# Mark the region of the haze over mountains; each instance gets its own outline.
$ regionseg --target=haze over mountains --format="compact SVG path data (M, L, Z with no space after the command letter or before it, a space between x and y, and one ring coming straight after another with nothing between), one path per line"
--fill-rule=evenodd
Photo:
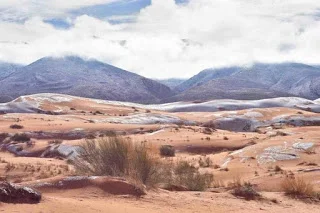
M250 67L233 67L214 69L207 69L187 80L178 79L152 80L107 64L92 60L84 60L78 57L72 56L62 58L43 58L27 66L21 67L17 65L5 63L0 63L0 102L6 102L23 95L39 93L59 93L91 98L124 101L142 103L155 103L181 101L203 101L215 99L230 99L249 100L290 96L297 96L313 100L320 98L320 68L303 64L293 63L269 64L257 63Z

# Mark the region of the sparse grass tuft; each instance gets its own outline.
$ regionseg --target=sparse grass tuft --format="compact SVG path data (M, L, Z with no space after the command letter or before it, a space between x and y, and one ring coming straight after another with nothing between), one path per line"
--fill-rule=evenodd
M212 166L213 164L212 159L211 161L210 157L205 157L203 161L203 158L201 157L198 162L200 167L204 168L208 168Z

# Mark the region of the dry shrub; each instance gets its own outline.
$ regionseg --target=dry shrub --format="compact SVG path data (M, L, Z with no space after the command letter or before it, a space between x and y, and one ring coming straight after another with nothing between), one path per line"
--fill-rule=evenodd
M162 163L159 157L155 155L152 149L144 143L133 145L130 140L120 137L108 137L95 140L87 140L82 144L82 148L78 157L73 163L78 173L87 174L89 175L125 177L137 183L141 183L151 187L157 184L161 178L161 174L159 174L162 170Z
M315 191L312 184L308 182L306 182L303 178L287 177L282 181L281 186L282 190L284 191L286 195L299 199L314 199L319 201L320 199L320 194L316 192Z
M220 180L214 179L212 183L212 187L215 188L219 188L223 187L224 188L226 186L224 181L222 180Z
M87 140L81 145L82 149L80 151L78 158L74 163L77 170L82 173L97 175L124 176L128 174L129 154L130 150L132 150L132 146L130 142L122 138L118 137L106 137L96 140Z
M173 146L169 145L162 145L160 148L160 155L164 157L174 157L175 155L175 150Z
M160 176L160 175L162 168L162 163L158 157L154 154L152 152L151 148L146 145L148 144L144 143L142 143L138 145L135 145L132 152L131 152L129 168L130 169L129 174L129 176L135 179L148 186L154 186L161 181Z
M204 159L201 157L198 162L200 167L204 168L208 168L212 166L213 164L212 159L211 161L210 157L205 157Z
M256 200L261 198L261 195L254 189L253 185L249 182L244 182L244 184L242 185L240 185L233 189L232 193L234 196L241 197L247 200Z
M146 144L147 143L132 144L130 140L119 137L109 137L93 140L87 140L82 144L82 148L77 159L75 159L73 163L78 173L89 175L108 176L117 176L126 178L137 185L142 184L146 185L148 187L154 187L160 184L175 184L183 186L192 191L202 191L209 187L212 182L213 178L212 174L201 174L198 169L185 162L180 162L176 165L162 161L156 150Z
M233 182L232 182L228 184L228 188L230 188L232 189L231 194L232 194L237 197L241 197L247 200L257 200L262 198L262 196L254 189L253 185L249 182L242 182L240 176L236 176L233 178Z
M15 124L10 125L10 128L13 129L21 129L25 128L21 125Z
M282 172L283 171L281 167L277 165L276 165L274 169L275 172Z
M18 142L25 142L30 141L30 137L23 133L19 134L19 133L16 134L11 137L11 140Z
M189 162L183 161L179 161L181 162L178 162L174 169L173 180L176 184L181 185L187 188L188 190L193 191L203 191L211 186L211 185L213 181L213 175L209 173L207 173L201 174L198 169L188 163Z

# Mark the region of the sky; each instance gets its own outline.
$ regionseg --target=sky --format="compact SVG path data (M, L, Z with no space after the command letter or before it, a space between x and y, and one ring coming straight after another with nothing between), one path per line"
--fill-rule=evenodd
M312 64L320 64L320 0L0 0L0 61L23 64L29 64L43 57L60 57L75 55L88 59L95 59L150 78L189 78L204 69L238 65L247 66L256 62L270 63L293 62Z

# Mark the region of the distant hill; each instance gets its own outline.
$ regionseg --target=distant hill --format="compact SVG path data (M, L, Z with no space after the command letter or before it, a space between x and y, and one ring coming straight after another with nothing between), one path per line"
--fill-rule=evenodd
M13 72L10 76L0 80L0 98L10 97L15 98L23 95L39 93L60 93L84 97L102 99L124 101L143 103L156 103L165 98L173 94L169 87L155 81L104 63L93 60L89 61L77 57L71 56L63 58L43 58L27 66L19 68L17 71Z
M0 61L0 79L2 79L8 76L14 72L20 67L21 67L21 65L9 63L3 62Z
M179 94L173 97L168 98L167 101L192 100L199 100L222 99L227 98L248 100L249 99L259 99L286 96L297 96L312 99L316 99L320 97L320 68L302 64L294 63L266 64L258 63L249 68L243 67L234 67L215 69L208 69L203 71L186 81L176 87L175 90Z
M174 88L181 84L185 81L188 79L186 79L170 78L168 79L154 79L154 80L167 86L171 88L172 89L176 89Z

